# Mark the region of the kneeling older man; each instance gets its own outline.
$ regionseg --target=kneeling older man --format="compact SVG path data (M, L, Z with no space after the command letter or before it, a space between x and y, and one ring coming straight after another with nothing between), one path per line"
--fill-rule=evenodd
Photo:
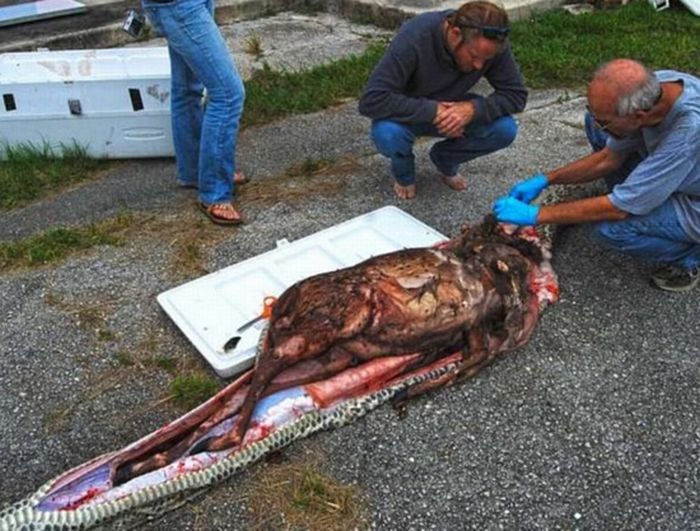
M627 59L616 59L599 67L588 87L588 112L586 116L586 131L595 153L545 174L540 173L515 185L507 196L497 199L493 208L498 220L522 225L593 222L593 239L612 249L659 264L651 278L655 286L668 291L688 291L700 283L700 79L685 73L669 70L651 71L639 62ZM549 184L585 183L604 176L612 191L607 195L546 206L529 205Z

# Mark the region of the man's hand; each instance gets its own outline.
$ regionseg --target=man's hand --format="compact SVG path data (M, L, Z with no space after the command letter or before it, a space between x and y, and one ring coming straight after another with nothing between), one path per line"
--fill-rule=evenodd
M492 209L498 221L520 225L536 225L540 207L535 205L530 205L509 196L503 196L495 201Z
M550 184L547 178L543 173L539 173L518 183L512 187L509 193L509 196L526 203L529 203L540 195L540 193Z
M469 101L463 102L439 102L438 104L436 116L433 122L436 126L440 134L448 137L455 138L463 135L464 129L473 119L476 111L473 103Z

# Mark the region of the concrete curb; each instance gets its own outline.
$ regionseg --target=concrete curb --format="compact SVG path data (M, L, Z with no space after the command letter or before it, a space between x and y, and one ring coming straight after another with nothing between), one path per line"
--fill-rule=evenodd
M451 2L438 2L431 0L408 0L422 5L400 5L384 0L373 1L357 0L222 0L217 3L217 19L219 23L270 16L284 11L309 12L328 12L359 23L372 24L385 29L396 29L405 20L425 11L450 8L455 4ZM9 42L0 45L0 53L31 51L41 48L56 49L84 49L118 47L138 42L121 30L121 15L127 8L136 6L134 0L121 0L100 5L99 9L114 12L114 18L107 23L102 23L97 26L75 31L60 31L50 35L14 40L9 36ZM528 0L516 2L511 0L504 5L512 20L520 20L528 18L536 12L555 8L563 4L565 0Z

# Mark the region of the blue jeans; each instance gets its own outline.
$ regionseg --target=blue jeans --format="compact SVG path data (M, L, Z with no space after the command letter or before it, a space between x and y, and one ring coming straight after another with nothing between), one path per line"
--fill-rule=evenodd
M641 258L653 263L676 265L685 269L691 269L700 265L700 244L692 241L680 224L674 207L669 199L646 215L629 215L626 219L619 221L607 221L595 223L592 227L591 235L593 240L603 246L616 251ZM585 126L588 139L595 152L604 148L608 135L596 126L589 113L585 114ZM623 181L643 158L636 154L629 157L618 170L605 178L609 188Z
M676 265L685 269L690 269L700 266L700 244L691 241L680 224L675 210L671 202L667 200L648 214L641 216L630 215L623 221L607 221L595 223L591 230L592 239L603 246L616 251L641 258L653 263Z
M456 138L448 138L433 145L430 151L430 158L442 175L455 176L460 164L504 148L512 143L517 133L517 124L511 116L503 116L491 123L483 125L475 125L466 128L463 136ZM391 168L393 176L400 185L406 186L415 183L415 158L413 152L413 145L417 137L423 136L442 137L432 123L418 124L405 124L387 120L377 120L372 123L372 138L379 152L391 160Z
M178 175L181 184L199 187L199 200L207 205L231 201L234 192L235 154L238 131L245 95L244 86L224 40L214 20L214 0L173 0L166 2L142 0L143 7L154 28L167 38L171 65L171 92L172 128ZM204 87L208 96L206 104L202 103Z

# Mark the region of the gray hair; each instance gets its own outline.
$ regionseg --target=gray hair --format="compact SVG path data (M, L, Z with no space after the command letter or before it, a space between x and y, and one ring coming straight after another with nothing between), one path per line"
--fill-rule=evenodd
M659 81L651 70L645 67L646 75L642 82L633 88L631 92L621 94L618 98L616 106L617 115L622 116L627 116L632 114L637 111L648 111L658 102L662 94L661 86Z

